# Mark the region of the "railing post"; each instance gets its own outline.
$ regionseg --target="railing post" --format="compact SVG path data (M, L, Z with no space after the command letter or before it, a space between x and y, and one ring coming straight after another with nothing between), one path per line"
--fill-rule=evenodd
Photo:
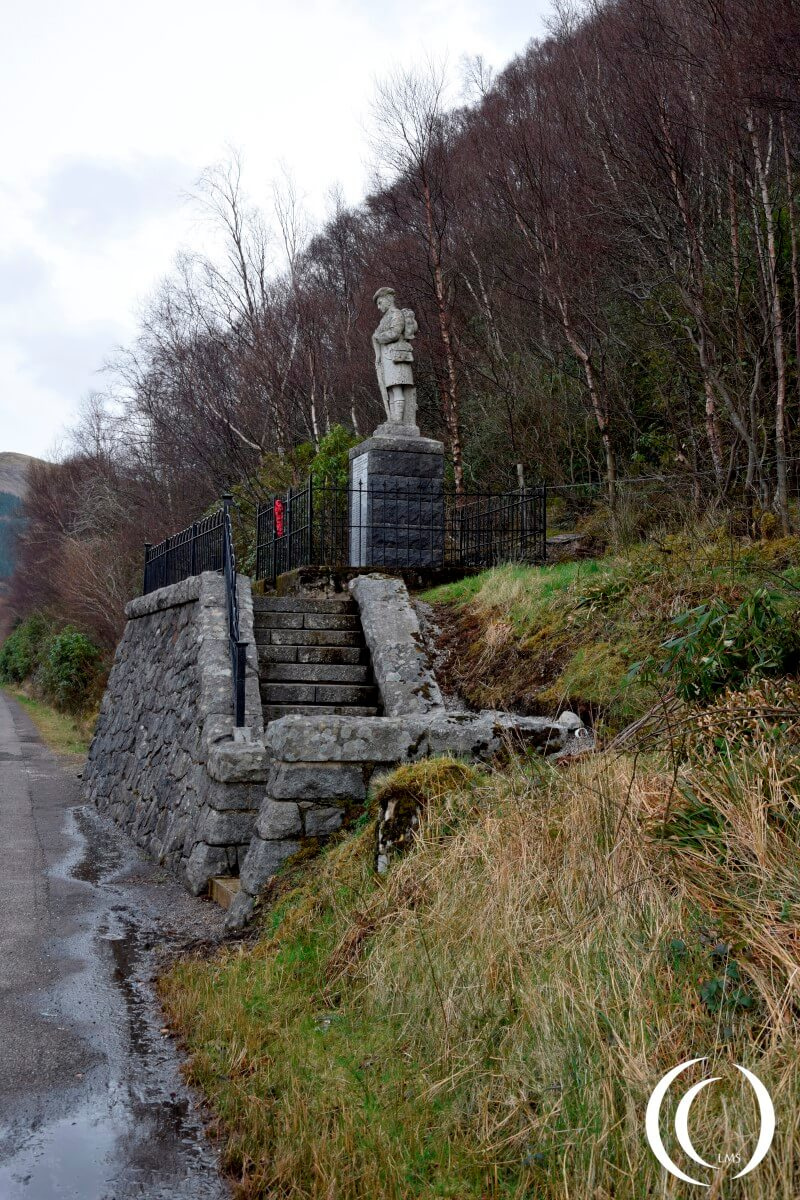
M167 586L172 582L171 577L171 562L170 558L172 539L172 535L168 535L165 543L164 566L164 571L165 577L162 581L162 586Z
M313 477L309 475L307 486L308 491L307 508L308 536L308 557L309 563L314 564L313 543Z
M246 649L247 645L246 641L236 640L236 649L235 697L234 701L235 719L235 724L238 729L245 725L245 689L246 667Z
M194 576L196 573L196 550L197 528L198 523L195 520L192 524L190 562L190 576Z
M222 552L223 562L223 570L227 569L227 558L225 550L225 540L228 535L232 536L232 528L230 522L230 510L233 503L233 498L231 492L227 492L222 495L223 509Z
M144 542L144 560L143 583L143 595L148 594L149 554L152 544L148 542Z

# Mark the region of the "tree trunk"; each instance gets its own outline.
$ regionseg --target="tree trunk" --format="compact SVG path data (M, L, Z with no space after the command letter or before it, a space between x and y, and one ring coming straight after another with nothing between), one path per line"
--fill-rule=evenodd
M429 254L433 271L438 323L445 361L446 382L443 391L445 421L448 432L453 463L456 494L461 497L464 493L463 454L460 425L460 407L456 365L447 306L441 255L435 234L433 215L433 203L427 180L423 184Z
M783 144L787 191L787 203L790 229L791 249L791 271L793 287L796 385L800 393L800 269L798 263L797 217L794 199L794 192L788 136L786 127L785 114L780 115Z
M772 336L776 375L775 438L776 472L776 504L781 520L783 535L788 536L791 531L788 507L788 492L785 431L786 375L783 317L779 286L774 221L766 174L751 111L747 112L747 126L752 146L767 235L768 276L772 314Z

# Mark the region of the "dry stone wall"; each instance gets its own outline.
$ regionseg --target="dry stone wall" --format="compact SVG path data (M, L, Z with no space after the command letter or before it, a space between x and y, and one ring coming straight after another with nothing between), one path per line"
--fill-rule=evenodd
M248 848L264 790L267 768L252 626L252 603L248 579L239 577L240 635L249 642L246 687L246 730L235 731L232 710L231 674L224 578L209 572L134 600L125 608L128 621L116 654L84 774L86 796L125 829L139 846L178 875L195 895L203 891L212 876L236 874Z

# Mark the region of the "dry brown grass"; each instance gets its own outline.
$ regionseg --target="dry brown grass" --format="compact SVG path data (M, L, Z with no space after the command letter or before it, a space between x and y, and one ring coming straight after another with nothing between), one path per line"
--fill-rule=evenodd
M164 983L165 1003L193 1052L191 1077L204 1087L220 1115L229 1163L239 1178L239 1195L352 1199L366 1197L558 1197L627 1200L688 1195L684 1185L665 1176L645 1144L642 1116L649 1092L663 1072L687 1058L708 1055L708 1071L725 1079L699 1096L692 1113L694 1143L703 1155L750 1151L755 1115L732 1064L752 1066L771 1090L779 1117L775 1146L757 1172L738 1184L720 1170L708 1195L789 1200L800 1191L797 943L800 935L800 872L792 806L775 747L764 743L759 757L668 773L659 765L606 754L558 771L537 764L494 773L428 808L414 849L379 880L370 869L373 831L369 825L306 868L306 878L282 903L257 946L179 965Z

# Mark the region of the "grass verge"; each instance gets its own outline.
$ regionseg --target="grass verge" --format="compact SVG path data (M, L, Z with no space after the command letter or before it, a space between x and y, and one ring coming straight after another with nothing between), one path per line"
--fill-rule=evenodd
M671 621L684 610L715 600L738 605L758 587L773 589L796 606L800 585L800 538L755 542L732 538L724 527L707 524L701 528L653 537L623 554L541 568L507 565L427 593L424 598L436 606L448 660L447 677L457 691L477 707L498 707L545 715L562 708L571 708L605 732L615 732L640 716L659 699L653 688L627 676L631 666L651 655L671 632Z
M4 685L3 690L21 704L33 722L46 745L58 754L77 760L85 757L88 751L95 722L95 714L78 717L63 713L44 702L15 687Z
M779 1119L774 1147L757 1172L740 1182L729 1171L705 1172L676 1153L680 1165L713 1180L710 1197L793 1200L800 1186L800 1057L797 1052L800 1005L800 862L796 797L785 764L797 747L759 732L721 757L715 725L711 752L668 771L660 760L602 754L557 770L537 761L503 770L453 772L450 786L435 763L403 768L403 788L435 772L437 802L424 811L415 847L381 878L373 873L374 817L285 881L255 943L179 962L160 983L163 1001L190 1054L188 1077L203 1089L214 1109L238 1196L344 1200L387 1198L638 1200L644 1196L683 1197L687 1189L660 1169L646 1145L642 1118L649 1093L665 1071L688 1058L708 1056L702 1072L722 1079L699 1095L692 1109L692 1137L701 1154L749 1156L757 1134L754 1107L733 1064L754 1069L772 1093Z

